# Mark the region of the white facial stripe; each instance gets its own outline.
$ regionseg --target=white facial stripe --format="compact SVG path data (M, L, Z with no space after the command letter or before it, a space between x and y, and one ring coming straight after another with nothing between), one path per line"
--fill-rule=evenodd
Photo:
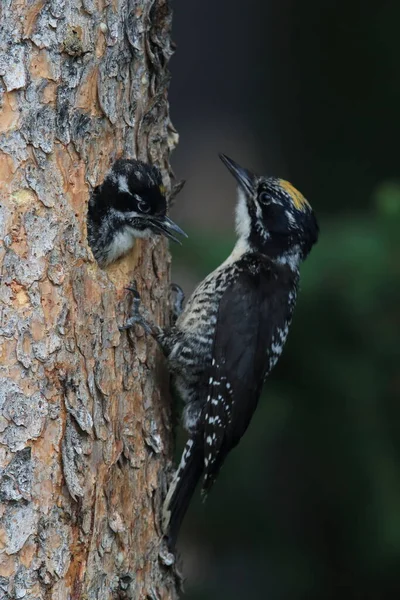
M113 208L110 211L111 215L118 220L122 218L127 221L128 221L134 218L143 218L144 215L135 211L129 211L125 212L119 211Z
M295 225L296 223L296 221L294 217L290 211L286 210L285 213L286 216L290 224Z
M138 213L135 211L131 211L124 213L125 216L128 220L139 217L140 219L143 215L139 213Z

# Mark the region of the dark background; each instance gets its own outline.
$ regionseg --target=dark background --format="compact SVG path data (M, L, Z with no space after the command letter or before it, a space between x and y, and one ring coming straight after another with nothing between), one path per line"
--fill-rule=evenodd
M194 502L182 529L181 544L188 600L245 600L382 599L400 597L400 371L399 367L400 283L400 177L399 154L400 126L400 2L293 0L174 0L174 38L178 47L172 62L171 111L181 142L171 160L177 177L188 181L177 201L172 216L191 236L181 249L174 249L173 277L189 294L196 283L226 258L234 244L235 183L216 155L223 151L239 163L260 172L289 179L312 203L321 224L320 240L302 269L302 288L289 339L282 358L266 384L264 394L250 428L237 449L232 452L206 504Z

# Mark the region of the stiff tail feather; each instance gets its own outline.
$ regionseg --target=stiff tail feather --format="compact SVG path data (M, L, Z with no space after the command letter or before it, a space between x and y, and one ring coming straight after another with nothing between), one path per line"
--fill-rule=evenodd
M167 539L168 547L172 552L175 548L176 542L181 524L188 508L191 499L203 470L203 465L204 455L202 443L198 438L190 438L187 442L183 451L181 461L172 481L163 506L162 518L163 520L163 531Z

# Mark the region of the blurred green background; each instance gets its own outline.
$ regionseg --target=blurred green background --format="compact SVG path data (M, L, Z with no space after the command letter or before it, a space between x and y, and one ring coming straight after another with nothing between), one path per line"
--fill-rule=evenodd
M171 113L182 140L171 161L177 177L189 180L173 208L173 218L191 235L182 248L173 248L173 279L188 292L230 253L235 239L233 224L236 185L216 155L220 150L248 168L289 179L312 203L321 224L320 240L303 267L301 291L289 339L280 362L265 385L263 397L246 436L229 457L206 504L195 501L187 517L180 540L188 600L241 600L386 599L400 596L400 335L400 173L399 150L400 128L400 2L257 0L203 0L197 3L174 0L174 38L179 48L172 62Z

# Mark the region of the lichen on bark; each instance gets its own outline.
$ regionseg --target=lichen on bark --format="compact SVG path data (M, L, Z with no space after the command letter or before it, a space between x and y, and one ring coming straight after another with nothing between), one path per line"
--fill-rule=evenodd
M143 300L161 324L167 321L169 257L165 240L138 241L132 254L103 272L96 264L86 242L86 209L91 188L99 183L112 162L120 156L135 157L159 165L168 190L172 187L168 155L178 139L169 119L167 92L169 77L167 66L173 49L170 36L171 10L167 0L3 0L0 10L0 348L0 598L36 599L176 598L174 575L159 558L159 509L165 489L170 450L170 410L165 369L156 345L139 331L130 336L118 330L128 307L124 289L134 275Z

